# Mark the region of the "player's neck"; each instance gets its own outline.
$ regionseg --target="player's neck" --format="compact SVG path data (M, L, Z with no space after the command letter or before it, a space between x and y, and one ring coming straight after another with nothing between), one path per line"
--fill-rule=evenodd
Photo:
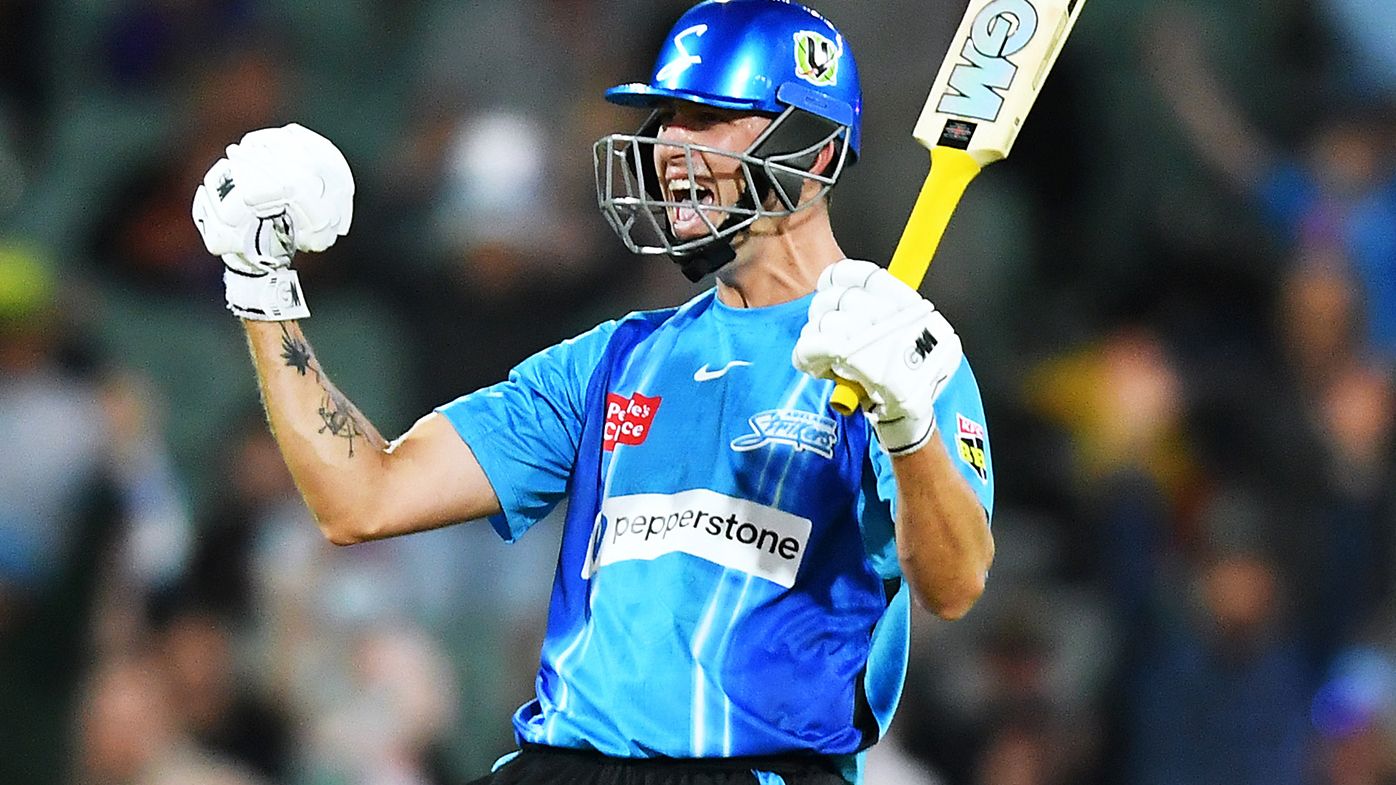
M780 304L800 298L814 291L818 277L826 267L846 257L833 234L826 207L819 205L777 221L760 222L734 244L738 257L717 273L717 296L724 304L734 307L761 307Z

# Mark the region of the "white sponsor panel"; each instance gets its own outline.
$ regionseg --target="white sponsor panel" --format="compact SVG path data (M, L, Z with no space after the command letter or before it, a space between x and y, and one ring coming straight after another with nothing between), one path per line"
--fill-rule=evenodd
M696 489L673 494L638 494L605 499L593 540L595 545L582 569L584 579L600 568L622 561L651 560L670 553L684 553L791 588L805 554L812 526L809 520L778 509L704 489Z

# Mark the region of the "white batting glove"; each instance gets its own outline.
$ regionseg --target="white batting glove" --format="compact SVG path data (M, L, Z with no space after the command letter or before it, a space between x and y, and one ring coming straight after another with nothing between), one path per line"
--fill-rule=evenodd
M343 155L329 140L297 124L250 132L208 171L196 192L192 209L194 221L208 250L223 259L226 303L230 311L243 318L272 321L303 318L309 315L295 270L289 268L295 251L323 251L348 232L352 217L353 179Z
M820 277L806 323L792 353L793 366L816 377L831 379L837 377L857 383L865 390L864 412L890 455L908 455L928 444L935 427L934 403L963 360L961 342L949 323L928 301L880 267L870 262L846 259L828 267Z

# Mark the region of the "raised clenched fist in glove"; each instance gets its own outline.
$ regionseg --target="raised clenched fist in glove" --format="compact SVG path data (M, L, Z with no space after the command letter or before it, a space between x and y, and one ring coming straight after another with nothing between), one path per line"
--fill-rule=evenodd
M224 259L226 307L241 318L272 321L303 318L309 315L296 273L289 267L296 251L323 251L348 232L352 220L353 178L344 156L327 138L296 124L250 132L211 167L194 196L192 216L208 250Z
M807 322L792 352L793 366L816 377L831 379L838 377L857 383L865 390L864 411L890 455L908 455L928 443L935 425L934 402L963 361L960 339L942 315L916 291L894 278L884 269L869 262L846 259L828 267L820 277Z

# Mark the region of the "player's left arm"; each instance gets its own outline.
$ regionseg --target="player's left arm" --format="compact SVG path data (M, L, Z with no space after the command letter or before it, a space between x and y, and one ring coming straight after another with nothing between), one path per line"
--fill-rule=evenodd
M937 401L946 395L958 373L967 374L957 382L972 387L959 339L945 318L915 291L868 261L844 260L829 267L821 276L806 325L791 357L796 367L818 377L850 379L866 390L865 412L890 460L897 487L895 527L898 560L917 599L935 614L951 620L963 616L982 593L994 550L985 503L966 478L942 433L942 428L960 429L960 423L937 423ZM986 445L979 421L969 418L964 427L972 431L978 426L981 444L971 445L967 467L988 473Z
M896 542L899 561L904 575L919 602L940 617L953 620L965 615L983 592L987 573L994 554L994 544L985 508L955 465L955 459L934 436L924 449L893 458L892 465L897 487Z

